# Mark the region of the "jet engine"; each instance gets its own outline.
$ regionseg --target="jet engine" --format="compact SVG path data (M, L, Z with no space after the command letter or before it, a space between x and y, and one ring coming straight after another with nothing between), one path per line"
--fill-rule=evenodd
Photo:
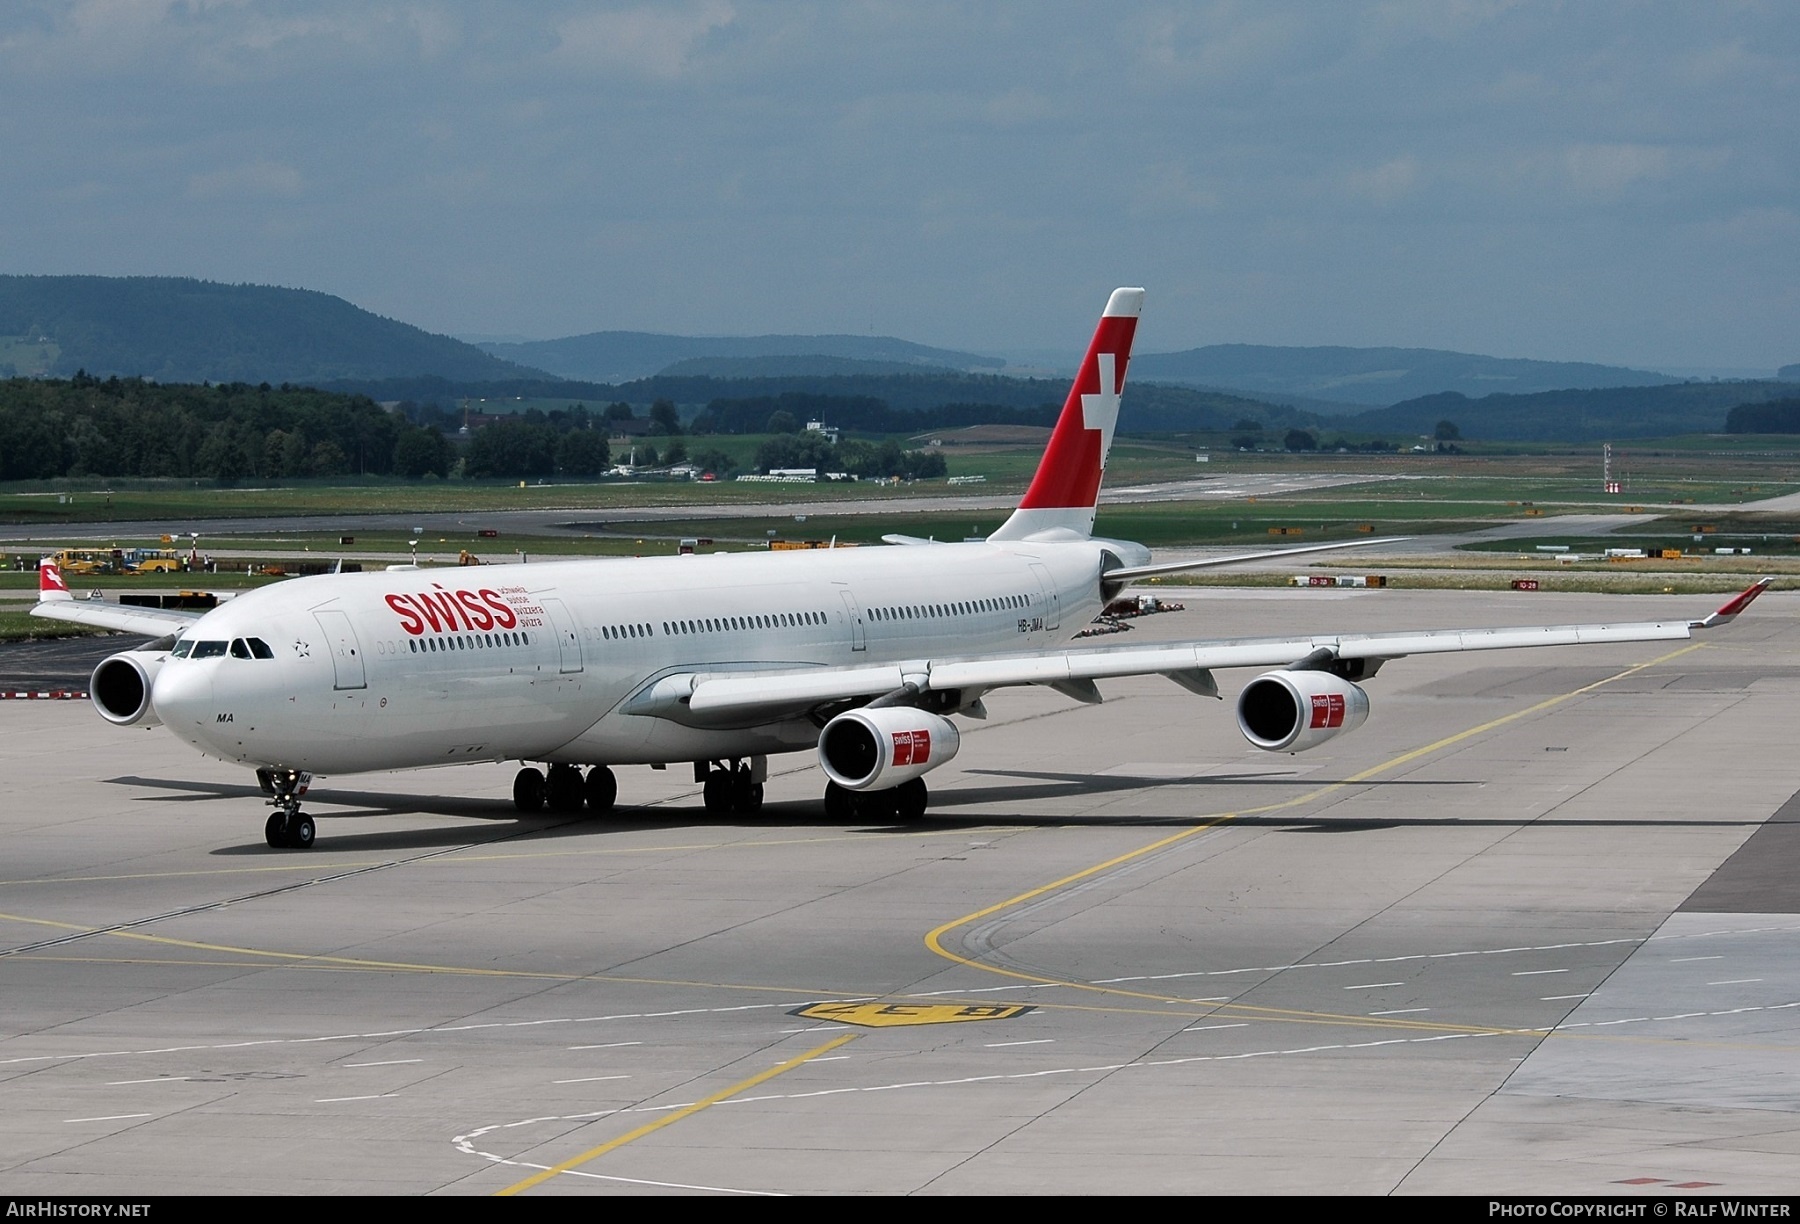
M882 791L901 785L953 759L960 746L960 736L955 726L943 717L912 707L893 706L850 710L828 721L819 738L819 764L830 780L848 791Z
M166 652L138 650L115 654L102 661L92 673L89 688L91 702L104 719L117 725L153 727L161 724L151 704L151 691L156 674L168 656Z
M1328 672L1311 670L1266 672L1249 683L1242 691L1236 704L1240 731L1251 744L1268 752L1301 752L1360 726L1367 718L1371 704L1363 688Z

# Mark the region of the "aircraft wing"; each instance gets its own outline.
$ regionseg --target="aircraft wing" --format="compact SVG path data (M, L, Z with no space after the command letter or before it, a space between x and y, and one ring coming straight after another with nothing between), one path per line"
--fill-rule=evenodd
M177 634L204 614L200 611L168 609L112 604L91 600L76 600L53 557L44 557L39 564L39 601L31 610L31 615L159 638Z
M1362 634L1176 642L1142 646L1075 647L1049 652L1026 652L904 661L886 665L800 668L767 671L687 672L664 676L626 701L623 712L694 722L729 722L791 715L833 702L950 690L975 691L1030 684L1054 686L1082 700L1099 700L1093 680L1158 673L1205 695L1218 695L1210 671L1238 667L1326 669L1338 663L1361 664L1357 674L1370 675L1382 662L1411 655L1544 646L1685 640L1696 631L1727 624L1770 585L1765 577L1704 619Z
M130 633L161 637L179 633L199 618L202 612L129 606L91 601L62 600L40 602L31 609L32 615Z

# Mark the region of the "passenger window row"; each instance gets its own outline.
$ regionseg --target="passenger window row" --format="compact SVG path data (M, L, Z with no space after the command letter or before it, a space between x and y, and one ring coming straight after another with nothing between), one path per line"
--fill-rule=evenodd
M671 621L663 623L663 632L670 635L700 634L800 627L826 625L826 614L818 611L808 611Z
M499 632L461 634L408 639L410 653L444 653L463 650L496 649L530 644L529 633L524 631L503 631Z
M1029 598L1020 594L947 604L893 606L871 608L871 619L878 621L889 621L944 618L962 615L974 615L984 612L1029 608Z

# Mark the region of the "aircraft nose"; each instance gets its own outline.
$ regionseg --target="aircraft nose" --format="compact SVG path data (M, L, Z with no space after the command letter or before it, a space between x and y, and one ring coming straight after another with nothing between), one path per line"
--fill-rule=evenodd
M165 664L155 676L151 691L151 702L157 717L177 735L200 746L200 735L211 723L213 704L213 668L200 664L172 661L173 665Z

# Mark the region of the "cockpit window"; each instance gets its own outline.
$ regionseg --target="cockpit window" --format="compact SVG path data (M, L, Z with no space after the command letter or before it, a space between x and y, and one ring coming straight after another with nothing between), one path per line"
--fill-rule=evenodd
M215 641L201 641L194 643L193 649L189 657L196 659L226 656L228 649L228 642L221 640Z
M194 647L193 641L183 638L176 643L171 653L173 658L187 658Z
M258 659L274 659L274 651L263 639L253 637L246 639L253 656Z
M251 655L249 647L246 641L242 638L233 640L230 644L230 653L232 657L242 659L249 659Z

